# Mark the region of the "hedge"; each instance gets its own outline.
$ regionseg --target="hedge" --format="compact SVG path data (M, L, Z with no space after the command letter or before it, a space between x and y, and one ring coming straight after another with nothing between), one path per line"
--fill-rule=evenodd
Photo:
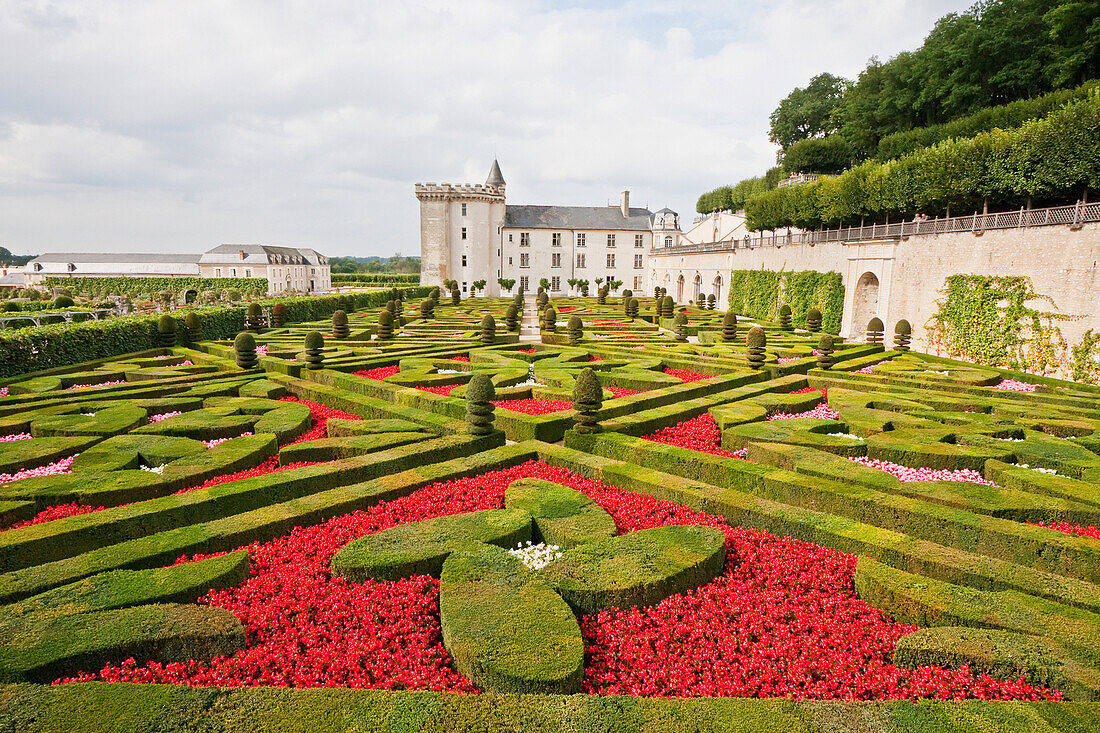
M759 319L774 320L778 317L780 306L784 304L791 306L794 326L806 328L806 316L809 310L816 307L821 311L823 331L835 334L839 333L843 311L844 291L841 274L836 272L798 271L734 270L731 275L729 298L729 308L737 313Z
M947 140L884 163L869 160L837 176L823 177L811 183L779 188L751 197L745 204L747 226L753 230L772 230L788 226L809 229L860 223L865 216L874 221L912 217L914 213L939 213L948 208L956 212L982 209L984 197L1015 206L1030 196L1063 200L1078 198L1085 187L1100 187L1100 93L1093 92L1085 99L1073 102L1041 119L1030 121L1011 131L996 129L968 138Z
M1035 98L1018 100L1011 103L984 108L974 113L944 123L893 133L884 137L879 141L876 158L881 161L891 160L949 139L972 137L980 133L998 128L1003 130L1018 127L1033 119L1044 117L1070 103L1088 98L1098 87L1098 82L1091 81L1075 88L1055 91Z
M108 277L65 277L57 276L45 278L43 288L65 287L75 294L86 292L100 295L124 295L132 297L144 295L154 296L160 291L168 290L180 293L186 290L193 290L199 293L210 290L219 292L224 289L238 290L245 295L264 296L268 291L268 280L264 278L224 278L180 277L115 276Z
M663 698L604 695L530 695L485 693L477 695L340 688L297 689L270 687L232 688L110 683L88 683L58 686L0 685L0 729L25 733L135 733L153 730L168 733L202 730L211 733L343 733L362 731L440 733L447 731L497 731L505 733L556 733L567 731L622 733L657 731L664 733L811 733L859 731L909 731L913 733L972 733L976 731L1011 731L1015 733L1088 733L1094 730L1100 704L1090 703L909 700L866 702L725 698Z
M374 286L397 285L402 286L419 285L421 275L417 273L332 273L331 280L333 286L355 285Z
M159 347L157 325L160 315L148 314L94 321L56 324L23 330L16 333L0 331L0 351L5 357L0 363L0 379L30 372L64 366ZM294 297L263 302L285 304L287 321L302 322L328 318L337 309L351 310L382 307L390 297L388 290L323 296ZM186 312L194 312L202 318L203 339L231 339L244 329L245 309L243 305L182 309L171 312L177 323L177 334L186 334L183 316ZM421 296L427 292L427 288L419 288L415 292Z

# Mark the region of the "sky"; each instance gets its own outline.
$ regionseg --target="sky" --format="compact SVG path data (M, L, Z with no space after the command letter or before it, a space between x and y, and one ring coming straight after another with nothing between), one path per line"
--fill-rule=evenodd
M853 79L873 55L884 59L919 45L938 17L971 4L944 0L844 0L573 2L463 0L459 2L347 0L173 0L0 0L0 244L15 252L200 252L224 242L308 246L331 256L419 255L419 206L412 189L417 182L482 183L495 156L507 182L507 200L517 204L604 205L629 188L634 206L671 207L689 222L699 193L762 172L775 163L775 147L767 140L768 116L782 98L823 70Z

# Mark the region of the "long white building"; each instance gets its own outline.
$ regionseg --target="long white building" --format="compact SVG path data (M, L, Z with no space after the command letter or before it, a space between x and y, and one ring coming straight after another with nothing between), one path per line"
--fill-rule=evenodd
M485 184L416 184L415 193L421 204L421 285L442 285L448 278L457 281L463 293L469 293L474 281L487 280L486 295L499 295L498 278L513 279L528 292L535 290L541 278L551 281L551 294L569 292L569 279L588 280L594 294L597 278L622 281L622 288L645 292L651 289L649 259L653 247L673 247L680 241L679 215L667 208L656 212L629 206L629 191L622 192L618 206L562 206L505 204L506 183L495 160Z

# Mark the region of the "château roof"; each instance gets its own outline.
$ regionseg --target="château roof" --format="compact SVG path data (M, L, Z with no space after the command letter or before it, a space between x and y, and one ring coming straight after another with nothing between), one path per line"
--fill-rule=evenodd
M512 205L506 205L504 226L509 228L647 231L651 230L651 212L645 208L629 208L629 217L624 217L619 206L593 207L567 206Z
M485 185L502 186L506 185L499 166L498 162L495 158L493 164Z

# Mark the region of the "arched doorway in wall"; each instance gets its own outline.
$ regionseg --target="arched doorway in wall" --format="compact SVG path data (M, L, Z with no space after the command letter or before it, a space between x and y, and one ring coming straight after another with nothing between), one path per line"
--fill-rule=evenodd
M198 292L193 289L189 289L184 292L184 297L185 303L190 305L194 303L198 296Z
M702 289L702 277L697 273L693 282L693 294L692 299L697 305L699 302L700 296Z
M865 272L857 281L854 294L853 309L852 336L861 336L865 334L867 323L878 314L878 304L879 278L873 272Z
M685 280L682 274L678 277L677 284L677 291L676 302L680 304L683 300Z
M716 307L720 307L723 302L722 291L723 281L721 275L717 275L713 281L712 292L716 300Z

